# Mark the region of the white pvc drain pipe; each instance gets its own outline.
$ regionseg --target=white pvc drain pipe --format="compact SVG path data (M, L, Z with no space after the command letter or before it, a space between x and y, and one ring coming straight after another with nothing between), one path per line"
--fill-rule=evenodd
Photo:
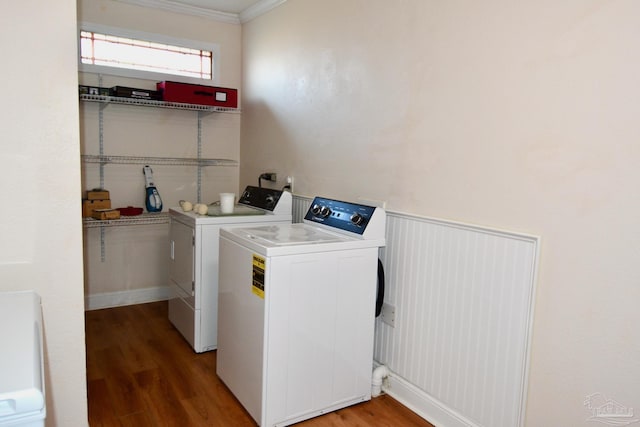
M372 377L372 391L371 393L372 397L376 397L382 394L382 387L383 379L389 376L390 372L386 366L382 365L374 369Z

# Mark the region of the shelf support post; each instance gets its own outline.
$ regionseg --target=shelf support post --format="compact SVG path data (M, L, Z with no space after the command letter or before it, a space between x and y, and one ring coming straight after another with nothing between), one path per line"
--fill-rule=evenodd
M104 156L104 110L108 104L100 104L99 107L99 154L101 158ZM99 174L100 188L103 189L105 188L104 183L105 179L104 178L104 169L105 163L100 161L99 170Z
M200 161L202 158L202 121L203 115L202 111L198 111L197 116L197 158L198 162L197 169L197 203L201 203L201 195L202 173L202 165Z
M104 156L104 110L108 104L106 103L100 103L99 106L99 153L100 157ZM100 189L104 189L104 164L105 163L101 162L99 168L99 173ZM103 87L103 82L102 73L99 76L99 87Z
M106 257L105 252L105 231L103 226L101 226L100 229L100 238L101 258L101 262L105 262Z

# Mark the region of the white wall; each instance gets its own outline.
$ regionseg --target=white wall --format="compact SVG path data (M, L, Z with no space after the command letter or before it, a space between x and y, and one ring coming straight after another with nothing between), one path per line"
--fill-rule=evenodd
M3 101L0 105L0 121L3 132L0 144L0 191L4 206L0 213L0 291L34 289L42 298L44 330L47 407L47 426L87 426L85 369L84 320L82 262L82 234L79 192L80 186L77 85L76 36L76 3L72 0L49 2L29 0L3 4L0 16L0 49L3 55Z
M89 309L167 298L167 289L168 224L105 228L102 236L99 228L86 229L84 233L85 288ZM156 34L186 40L220 44L220 57L215 59L221 64L218 86L241 89L241 27L236 24L221 23L211 19L146 8L110 0L81 0L78 6L78 21ZM198 112L115 105L109 105L103 112L103 143L105 155L116 155L179 158L197 158ZM240 160L240 114L225 113L202 116L201 153L203 158ZM154 181L162 198L164 211L176 206L180 200L197 201L197 167L190 166L156 165L150 163L153 170ZM144 179L141 165L106 165L104 169L104 188L109 190L112 208L131 206L144 207ZM239 167L223 167L207 166L202 169L201 202L208 203L216 201L220 192L238 192ZM99 154L99 104L82 102L80 112L82 154ZM156 80L142 80L103 75L101 82L96 74L80 73L80 83L89 85L122 86L156 89ZM82 170L82 190L100 187L99 164L84 164Z
M243 101L241 186L254 182L260 172L275 170L280 178L293 174L297 194L386 200L390 210L526 232L542 237L526 425L531 427L587 425L591 412L582 404L589 395L599 392L628 407L640 408L640 345L634 326L640 323L638 252L640 233L639 165L640 57L635 53L640 42L640 3L632 1L542 1L537 2L408 0L396 2L344 0L294 0L243 26Z

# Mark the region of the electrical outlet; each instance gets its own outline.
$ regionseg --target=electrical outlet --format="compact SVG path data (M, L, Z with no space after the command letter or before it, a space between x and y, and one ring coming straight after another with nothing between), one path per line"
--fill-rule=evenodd
M387 303L383 303L382 309L381 312L381 321L393 327L395 327L395 306L393 306Z
M288 187L290 192L293 193L294 193L294 177L292 176L287 176L286 180L286 184Z

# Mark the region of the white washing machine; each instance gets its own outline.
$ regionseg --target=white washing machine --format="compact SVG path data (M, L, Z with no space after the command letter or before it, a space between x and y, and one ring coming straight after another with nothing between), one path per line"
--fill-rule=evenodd
M183 212L181 208L170 208L170 228L169 285L170 289L169 306L169 319L197 353L217 349L218 266L219 234L221 227L241 226L254 226L264 224L290 224L292 220L292 197L290 193L277 190L248 186L239 199L232 214L222 214L219 206L211 205L207 215L200 215L193 212Z
M229 388L260 426L285 426L370 399L373 361L374 326L378 285L378 249L385 245L386 213L379 208L316 197L301 224L270 225L248 228L222 229L220 238L219 321L217 360L217 374Z

